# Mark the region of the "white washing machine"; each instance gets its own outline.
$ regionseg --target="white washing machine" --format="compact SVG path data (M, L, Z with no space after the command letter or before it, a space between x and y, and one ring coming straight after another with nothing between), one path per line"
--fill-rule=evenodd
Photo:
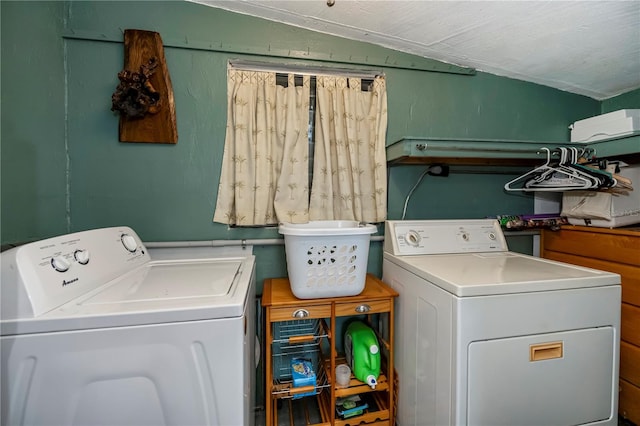
M418 425L554 426L571 425L617 425L620 308L621 292L619 275L509 252L499 224L493 220L425 220L421 221L387 221L383 266L383 280L398 291L395 328L395 364L399 375L398 422L401 426Z
M21 246L2 253L1 313L1 393L2 425L250 425L254 424L255 338L255 260L250 251L238 247L238 253L189 250L163 253L163 260L153 260L135 232L128 227L114 227L69 234Z

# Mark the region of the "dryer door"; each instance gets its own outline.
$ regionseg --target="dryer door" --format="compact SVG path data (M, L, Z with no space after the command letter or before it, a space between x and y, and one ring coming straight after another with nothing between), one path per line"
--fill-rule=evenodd
M616 375L614 358L616 342L614 330L610 326L566 332L473 342L469 345L468 354L469 369L467 403L467 425L521 425L542 426L577 425L606 420L615 415L614 383Z

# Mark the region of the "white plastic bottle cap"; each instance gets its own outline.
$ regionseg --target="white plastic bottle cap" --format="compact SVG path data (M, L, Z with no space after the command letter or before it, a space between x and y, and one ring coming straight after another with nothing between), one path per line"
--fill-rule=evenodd
M376 378L372 375L368 375L366 380L368 385L374 390L377 384Z
M377 354L379 350L378 346L374 344L370 346L370 353L373 354Z

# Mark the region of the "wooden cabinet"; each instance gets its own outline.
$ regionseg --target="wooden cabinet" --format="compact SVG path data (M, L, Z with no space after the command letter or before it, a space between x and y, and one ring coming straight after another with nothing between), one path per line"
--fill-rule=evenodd
M564 226L558 231L543 230L541 257L621 274L622 290L620 362L620 377L619 414L636 424L640 424L640 227L611 229L576 226Z
M278 425L278 404L289 404L290 423L294 423L292 413L294 403L312 407L315 417L307 413L304 417L306 425L346 425L359 424L392 425L394 418L393 338L394 322L394 299L399 294L375 277L367 274L364 292L355 296L314 299L298 299L292 294L288 279L282 278L264 280L262 304L265 310L265 330L266 426ZM344 362L344 354L338 352L342 339L336 324L349 317L360 317L368 322L376 332L383 357L383 363L377 386L373 389L352 376L348 388L339 388L335 382L335 367ZM288 373L290 358L301 356L312 360L316 376L316 386L294 387ZM360 394L369 399L369 408L362 414L345 420L337 417L335 407L337 398Z

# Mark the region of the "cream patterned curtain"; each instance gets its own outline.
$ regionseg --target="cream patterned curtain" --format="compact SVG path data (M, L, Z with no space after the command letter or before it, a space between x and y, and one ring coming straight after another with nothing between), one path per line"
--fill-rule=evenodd
M288 87L276 85L276 73L247 71L228 68L228 113L225 144L217 201L213 221L244 226L276 224L281 221L298 223L309 221L308 208L309 190L307 181L308 169L308 122L310 89L309 76L304 76L302 86L295 87L293 74L288 76Z
M310 207L310 220L355 220L365 222L380 222L386 220L386 187L387 189L385 138L387 123L387 103L385 77L376 77L368 92L361 91L361 79L330 76L318 76L317 80L314 167Z

